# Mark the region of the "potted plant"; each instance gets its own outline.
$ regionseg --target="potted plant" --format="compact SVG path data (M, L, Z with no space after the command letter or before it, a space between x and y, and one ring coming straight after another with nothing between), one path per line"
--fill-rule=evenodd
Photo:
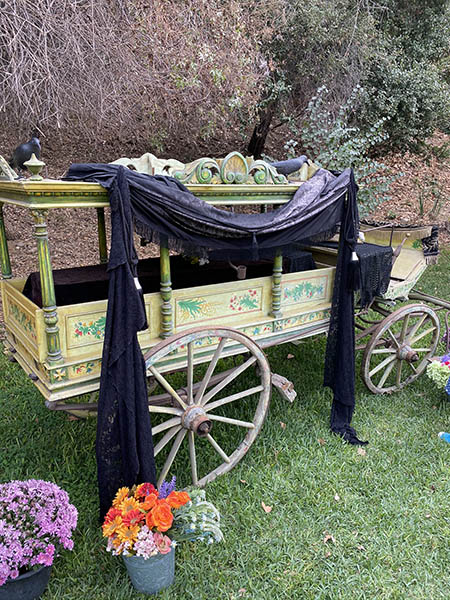
M72 533L76 526L78 513L75 507L70 503L68 494L54 483L31 479L23 481L12 481L0 485L0 600L33 600L41 595L47 585L54 559L62 548L71 550L73 548Z
M437 357L432 360L428 366L426 371L427 375L438 387L446 392L446 393L450 398L450 355L447 349L447 354L441 357Z
M206 500L203 490L195 490L189 493L175 490L175 477L169 483L164 481L159 490L149 483L143 483L130 489L125 487L119 489L103 523L103 536L107 538L107 550L113 554L122 556L132 583L138 591L148 594L154 594L173 583L175 567L175 547L178 542L188 540L220 541L223 537L220 527L220 516L216 508Z

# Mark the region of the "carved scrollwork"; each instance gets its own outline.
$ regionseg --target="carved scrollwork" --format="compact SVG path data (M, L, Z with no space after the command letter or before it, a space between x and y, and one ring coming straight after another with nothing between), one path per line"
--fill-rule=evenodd
M268 184L287 184L287 179L282 175L278 174L276 170L267 163L261 160L254 161L253 157L245 157L238 152L231 152L223 159L217 159L205 158L199 159L189 164L181 171L177 171L173 174L180 182L192 184Z

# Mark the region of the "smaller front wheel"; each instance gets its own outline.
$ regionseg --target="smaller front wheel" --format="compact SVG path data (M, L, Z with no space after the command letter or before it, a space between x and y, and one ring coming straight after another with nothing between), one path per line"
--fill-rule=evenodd
M369 390L377 394L391 393L399 390L413 381L423 373L429 363L429 359L434 355L439 339L440 323L435 311L426 305L418 304L413 304L401 308L391 314L382 321L374 332L366 347L363 357L361 366L363 380Z

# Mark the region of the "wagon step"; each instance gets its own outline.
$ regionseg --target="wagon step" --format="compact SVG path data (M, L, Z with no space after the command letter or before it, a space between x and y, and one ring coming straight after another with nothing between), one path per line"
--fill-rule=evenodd
M271 373L271 381L273 386L277 388L282 397L286 400L292 403L297 396L293 383L283 376L276 373Z

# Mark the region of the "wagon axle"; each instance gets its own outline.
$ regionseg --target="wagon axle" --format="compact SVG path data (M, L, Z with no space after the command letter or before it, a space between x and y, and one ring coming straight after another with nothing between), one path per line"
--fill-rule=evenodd
M206 437L212 429L212 421L208 417L203 407L198 405L190 405L185 411L181 418L181 421L184 428L192 431L200 437Z

